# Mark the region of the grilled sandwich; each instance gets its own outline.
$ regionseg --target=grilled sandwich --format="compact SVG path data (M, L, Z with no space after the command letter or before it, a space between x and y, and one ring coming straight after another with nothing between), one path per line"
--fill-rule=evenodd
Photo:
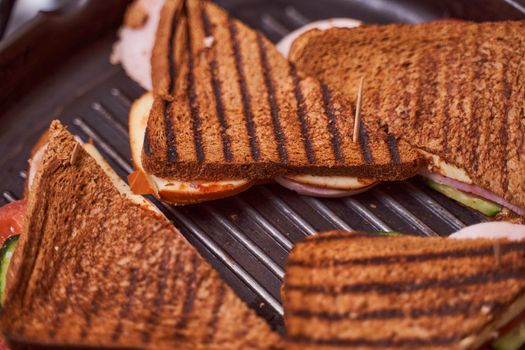
M500 350L518 349L525 341L522 323L520 332L508 332L508 325L516 326L525 321L525 240L518 241L478 239L466 240L401 236L389 237L366 233L330 232L313 236L295 246L288 260L282 296L284 306L288 345L286 349L429 349L466 350L479 349L489 344Z
M53 122L49 132L49 141L34 182L30 189L25 224L9 268L6 299L0 317L0 328L11 349L96 347L138 349L281 349L280 337L269 329L268 325L241 301L189 244L165 217L143 198L132 194L127 186L109 167L91 145L82 146L57 122Z
M426 158L429 165L422 174L431 180L433 187L465 204L476 208L488 215L499 213L502 206L520 215L525 215L525 183L522 175L525 171L525 134L524 130L525 70L523 59L525 52L525 22L474 23L448 21L413 25L398 24L344 29L314 30L304 34L293 43L289 58L304 73L317 77L334 90L340 91L350 99L354 98L358 79L365 78L364 98L362 111L364 119L378 119L385 129L408 142Z
M263 35L249 28L212 3L198 0L179 1L167 0L162 10L152 57L152 78L154 98L145 133L141 163L146 175L164 179L167 183L205 181L255 181L286 177L290 180L306 186L314 184L318 189L352 190L365 188L378 181L404 179L418 172L421 161L421 157L405 143L387 133L376 123L362 122L358 140L351 139L354 123L354 106L337 91L322 84L315 78L305 77L289 63Z

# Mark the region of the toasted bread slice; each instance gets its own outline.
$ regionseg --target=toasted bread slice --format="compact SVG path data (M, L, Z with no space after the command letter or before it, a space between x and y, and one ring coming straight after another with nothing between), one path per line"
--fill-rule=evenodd
M522 175L525 171L525 134L524 130L525 70L523 59L525 52L525 21L512 22L508 21L491 23L443 22L409 25L366 26L349 29L314 30L303 35L294 42L289 59L305 73L319 78L334 90L342 92L349 98L354 98L358 80L365 77L363 118L378 118L387 126L389 131L416 147L438 157L442 161L465 171L461 178L466 179L521 208L525 208L525 183Z
M168 0L163 10L152 60L155 99L148 123L142 161L147 172L157 176L191 180L199 179L216 180L245 178L252 179L265 179L285 175L335 175L386 180L399 180L415 175L420 165L420 156L406 144L385 133L378 125L363 121L358 143L352 141L354 117L353 106L334 89L330 89L313 77L303 78L264 36L231 17L228 13L211 2L191 0L180 11L175 2Z
M132 158L135 170L128 178L131 187L135 194L152 194L163 201L175 205L181 205L194 203L228 197L239 193L248 189L253 185L253 181L238 179L240 180L210 181L195 181L187 182L176 179L162 178L153 175L149 175L143 168L141 158L145 132L149 115L153 102L153 97L152 93L146 93L134 102L130 108L129 117L129 125L130 143Z
M89 145L85 151L57 121L52 123L49 133L49 143L34 184L29 194L27 215L24 229L10 266L6 305L0 317L0 328L12 349L45 346L50 348L95 347L137 349L280 349L280 337L271 331L265 322L246 306L186 241L167 219L124 187L116 187L114 181L124 183L104 165L96 162L100 159Z
M402 236L389 238L375 234L340 232L330 232L310 237L294 247L287 263L283 296L289 349L453 349L474 350L493 338L495 332L525 311L525 241L489 240L464 240Z

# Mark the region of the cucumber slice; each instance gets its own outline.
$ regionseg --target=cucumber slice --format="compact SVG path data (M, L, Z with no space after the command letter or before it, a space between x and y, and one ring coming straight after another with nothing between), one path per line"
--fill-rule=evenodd
M516 350L520 349L525 343L525 322L523 322L508 333L498 339L491 344L495 350Z
M13 254L16 247L18 241L19 235L15 235L8 238L4 243L0 251L0 306L3 306L4 300L4 295L6 284L7 271Z
M456 189L450 186L444 185L431 180L427 179L427 183L431 188L456 201L466 206L474 209L482 213L487 216L492 217L499 213L502 209L502 207L494 203L472 195L466 193Z
M384 236L401 236L402 234L402 233L394 231L379 231L378 234Z

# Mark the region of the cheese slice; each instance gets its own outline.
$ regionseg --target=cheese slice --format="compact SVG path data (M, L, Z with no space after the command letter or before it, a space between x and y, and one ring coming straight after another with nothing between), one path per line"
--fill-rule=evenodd
M348 190L350 191L365 188L377 183L377 181L372 179L363 179L355 177L335 176L325 176L303 175L297 175L295 176L287 176L287 178L299 183L316 187L329 189Z
M440 157L438 155L432 154L423 150L419 149L418 150L428 161L428 169L430 172L437 173L449 178L465 183L469 184L473 184L473 181L464 169L462 169L445 161Z

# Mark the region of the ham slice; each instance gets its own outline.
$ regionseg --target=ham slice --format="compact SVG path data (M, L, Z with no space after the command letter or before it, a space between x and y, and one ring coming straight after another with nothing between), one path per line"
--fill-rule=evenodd
M525 211L524 209L514 205L508 201L501 197L487 190L475 185L466 183L449 178L440 174L432 173L425 169L419 174L435 182L455 188L463 192L469 193L485 199L492 202L496 203L509 209L521 216L525 216Z
M162 0L139 0L137 4L148 16L145 24L139 28L131 28L124 25L119 31L119 40L114 46L111 58L111 63L116 64L121 63L128 76L148 91L152 91L151 70L151 56L155 38L156 31L160 18L160 14L164 1Z

